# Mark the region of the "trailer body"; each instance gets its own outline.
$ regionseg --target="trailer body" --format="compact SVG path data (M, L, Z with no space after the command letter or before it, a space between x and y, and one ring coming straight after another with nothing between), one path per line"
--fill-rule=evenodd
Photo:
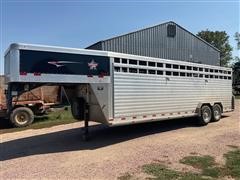
M9 91L10 96L19 92L26 87L34 87L45 84L52 85L62 85L64 88L68 97L72 103L72 111L74 116L78 119L86 119L102 123L111 126L115 126L127 124L147 122L194 116L202 116L202 107L208 106L213 113L215 105L221 108L221 113L234 110L232 94L232 70L229 68L172 60L101 51L58 47L22 44L12 44L5 54L5 70L6 82L12 87ZM88 107L87 113L80 110Z

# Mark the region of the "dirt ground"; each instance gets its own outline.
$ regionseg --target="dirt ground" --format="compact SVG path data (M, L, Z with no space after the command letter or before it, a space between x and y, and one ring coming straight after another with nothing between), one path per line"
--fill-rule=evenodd
M91 138L90 142L83 142L81 138L81 132L82 122L57 126L50 128L35 130L29 130L13 133L4 134L0 135L1 140L0 151L0 179L11 179L15 178L34 179L115 179L127 172L134 173L138 172L140 167L146 163L157 162L164 163L178 170L184 171L189 170L188 167L178 163L180 159L191 154L208 155L215 157L218 163L224 163L224 159L222 155L231 149L228 145L240 146L240 102L238 99L235 112L226 113L220 122L211 123L203 127L199 127L195 125L196 119L192 118L174 120L162 122L149 123L111 128L100 125L93 125L90 130Z

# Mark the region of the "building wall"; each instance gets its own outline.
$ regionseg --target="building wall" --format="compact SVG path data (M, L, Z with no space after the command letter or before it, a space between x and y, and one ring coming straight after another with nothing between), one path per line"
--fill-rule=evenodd
M131 54L145 56L162 58L167 59L180 60L200 63L214 65L220 65L220 55L218 50L186 30L178 25L172 22L161 24L156 26L140 30L135 32L120 36L100 42L88 47L88 49L95 49L109 51ZM167 37L167 28L168 24L172 24L176 25L176 37Z

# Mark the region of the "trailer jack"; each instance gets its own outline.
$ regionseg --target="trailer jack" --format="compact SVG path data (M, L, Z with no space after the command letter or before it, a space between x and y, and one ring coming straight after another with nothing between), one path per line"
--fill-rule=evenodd
M83 131L82 138L84 141L88 141L90 137L89 136L89 106L90 105L86 104L85 112L84 125Z

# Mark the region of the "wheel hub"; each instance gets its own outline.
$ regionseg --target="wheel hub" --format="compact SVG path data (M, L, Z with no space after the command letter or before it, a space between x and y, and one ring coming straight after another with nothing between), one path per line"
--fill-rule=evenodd
M221 110L218 109L214 110L214 115L215 119L219 119L220 117L220 111Z
M212 113L208 110L204 110L203 115L204 122L205 121L207 122L210 121L211 116L210 113Z
M17 114L15 117L16 122L18 122L20 124L25 124L27 121L27 115L26 114L22 112L22 113Z

